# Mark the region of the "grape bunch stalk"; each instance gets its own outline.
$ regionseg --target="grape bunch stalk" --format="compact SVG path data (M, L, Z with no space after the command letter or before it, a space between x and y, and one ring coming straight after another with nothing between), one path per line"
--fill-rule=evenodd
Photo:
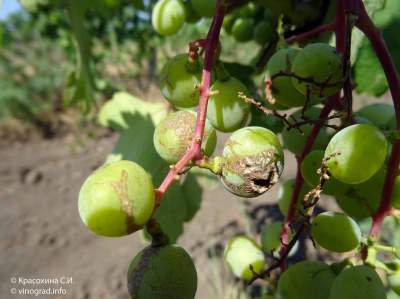
M121 161L105 164L87 178L79 193L79 213L86 226L100 236L119 237L144 229L152 238L151 244L135 256L128 270L128 286L131 297L137 299L169 298L194 299L197 288L197 274L193 261L183 248L171 243L154 216L169 188L193 167L204 168L220 178L222 184L233 195L251 200L264 194L280 182L284 167L284 148L296 156L297 164L296 177L283 183L278 196L279 207L285 218L284 222L266 223L261 231L260 244L253 236L235 235L225 246L224 259L234 275L249 284L268 281L264 298L300 299L385 298L388 287L400 295L400 249L384 244L379 237L383 221L388 216L399 216L400 201L400 78L382 36L371 20L362 0L280 0L235 1L231 0L159 0L152 10L152 23L155 31L164 36L176 35L184 24L212 18L207 37L189 43L188 52L179 54L167 61L160 74L159 90L175 110L157 125L153 138L155 148L160 157L172 166L160 186L154 186L150 175L135 162ZM386 75L394 105L374 104L353 112L353 89L351 61L352 33L356 27L361 30L372 45ZM230 70L221 57L224 47L220 37L222 29L238 43L253 40L264 48L254 66L254 75L263 76L262 83L255 87ZM341 260L330 264L320 261L308 260L289 265L286 259L295 253L298 241L307 235L316 246L333 253L346 253ZM342 211L327 211L318 214L315 208L323 193L334 197ZM220 156L213 156L217 142L217 132L230 133ZM283 126L254 125L254 110L267 120L274 119ZM316 25L329 5L336 13L330 24ZM358 222L369 217L373 220L369 233L362 232ZM320 34L335 34L335 47L318 39Z

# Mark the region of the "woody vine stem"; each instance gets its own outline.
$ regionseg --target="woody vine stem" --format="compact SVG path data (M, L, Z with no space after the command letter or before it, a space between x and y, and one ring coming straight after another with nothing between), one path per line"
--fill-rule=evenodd
M343 78L345 78L343 86L343 98L337 94L328 99L320 114L319 120L314 125L301 154L297 159L297 171L294 190L289 209L281 234L281 243L280 258L266 270L258 274L256 278L268 276L271 271L279 267L283 270L285 266L285 260L295 240L289 241L289 232L295 220L296 210L301 189L304 183L300 170L301 163L312 148L315 139L324 124L324 121L334 108L346 109L348 120L352 122L352 96L350 79L348 75L350 67L351 32L354 26L358 27L370 41L380 61L388 81L395 109L397 122L397 130L400 130L400 83L399 76L381 33L375 26L368 15L362 0L337 0L336 18L333 23L321 26L304 33L288 38L287 43L300 42L323 32L334 31L336 36L336 51L341 54L343 59ZM216 12L206 39L197 41L197 46L203 48L205 54L201 85L199 86L200 96L195 132L189 149L176 165L172 167L162 183L156 191L157 207L170 186L190 164L196 163L204 158L201 149L207 112L207 108L210 92L212 70L218 50L220 33L225 13L231 8L226 0L218 0ZM379 209L374 216L370 236L375 238L385 217L391 213L391 200L395 178L398 173L400 161L400 140L396 139L394 143L386 176ZM295 235L295 239L299 238L304 228L303 222Z

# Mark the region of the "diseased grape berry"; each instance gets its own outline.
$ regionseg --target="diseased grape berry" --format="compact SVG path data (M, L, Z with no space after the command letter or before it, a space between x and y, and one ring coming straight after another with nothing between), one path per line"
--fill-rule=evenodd
M353 250L359 246L361 239L361 230L354 220L342 213L330 212L325 212L317 215L313 220L311 224L311 233L315 241L322 247L330 251L337 252L345 252Z
M376 103L374 104L366 105L356 112L355 115L363 117L367 119L374 125L380 129L383 130L389 128L387 127L388 123L395 114L393 106L388 104L382 103Z
M281 276L278 282L278 293L281 299L325 299L329 296L329 291L336 277L334 272L327 264L317 261L303 261L289 267Z
M358 184L368 180L379 171L385 161L387 153L387 141L384 135L375 126L366 124L356 124L348 127L340 131L332 138L327 147L325 153L325 158L329 157L327 164L329 172L337 179L343 183L352 184Z
M303 150L307 140L312 130L313 126L313 120L318 120L321 109L316 107L310 107L306 112L305 110L304 116L309 122L300 126L301 132L295 128L288 130L284 129L282 133L282 138L284 146L290 151L296 155L300 156ZM312 149L314 150L319 149L325 149L330 140L330 136L326 128L322 128L317 136L314 141ZM293 113L289 118L298 123L304 121L302 118L302 113L301 108Z
M289 179L282 184L278 192L278 205L279 209L284 216L287 217L288 212L295 186L295 179ZM297 202L297 206L296 213L298 213L302 214L303 212L302 200L303 200L306 194L310 191L310 187L305 184L304 184L299 195L299 198Z
M290 76L280 75L277 74L290 73L294 59L301 51L297 49L291 48L285 48L279 50L272 56L268 62L267 67L266 79L272 79L272 84L271 89L272 95L278 104L282 105L289 108L294 107L300 107L305 105L307 100L306 96L299 92L295 87ZM316 100L310 98L309 104L313 104Z
M254 29L254 39L258 44L263 46L267 44L274 36L275 33L271 23L266 21L262 21L258 23Z
M259 127L245 127L233 133L227 141L223 150L222 181L225 187L234 194L243 197L256 197L268 191L278 180L282 173L283 169L284 159L283 150L276 135L271 131L267 129Z
M150 176L142 167L135 163L130 161L119 161L102 166L90 175L85 181L80 190L78 204L80 217L86 226L93 232L98 235L112 237L124 236L134 232L142 228L148 221L152 215L155 203L155 198L152 181Z
M172 35L176 33L181 29L184 24L186 16L185 7L181 0L159 0L154 7L152 13L152 24L155 31L164 36Z
M191 61L187 54L180 54L169 60L163 68L160 75L160 89L164 97L172 104L177 107L186 108L194 107L198 105L200 93L198 87L201 83L201 66L199 60Z
M301 173L303 177L307 184L308 184L312 187L316 187L320 182L320 177L321 175L317 173L318 169L322 166L324 155L324 150L316 150L309 153L304 159L301 164ZM332 177L324 183L323 188L324 193L332 195L344 194L349 187L350 186L339 181Z
M259 273L262 271L266 263L263 252L254 240L245 236L238 236L231 239L228 243L225 249L224 253L224 257L229 267L236 277L240 278L244 280L251 280L253 277L253 273L250 268L251 265L254 272Z
M216 0L192 0L192 6L199 16L204 17L210 17L214 16L216 8Z
M299 80L298 78L292 77L292 81L295 87L304 95L308 94L312 97L324 98L338 92L342 85L341 80L342 68L341 57L337 54L336 49L324 43L314 43L306 46L294 59L291 72L305 80Z
M369 299L386 299L385 289L381 280L375 271L371 268L367 266L355 266L350 268L346 269L339 274L332 285L330 292L329 299L352 299L356 298Z
M207 117L212 125L218 130L224 132L231 132L236 130L245 125L249 117L250 105L245 102L238 96L239 92L246 94L248 94L248 91L245 85L233 77L230 77L226 80L218 80L213 83L210 90L215 93L210 98L208 108Z
M191 145L196 124L196 114L191 111L181 111L171 113L160 123L156 127L153 138L154 145L157 152L165 161L171 164L178 162L190 147ZM211 156L215 148L217 139L215 131L210 124L206 122L202 147L203 151L206 156Z
M197 288L197 273L195 267L191 258L184 249L176 245L166 245L168 246L155 247L149 246L136 255L129 267L128 274L128 287L131 298L136 299L174 299L178 298L187 299L194 299Z
M245 18L239 17L234 22L231 29L231 33L236 40L240 42L246 42L251 40L253 36L254 27L254 23L253 19L249 18Z

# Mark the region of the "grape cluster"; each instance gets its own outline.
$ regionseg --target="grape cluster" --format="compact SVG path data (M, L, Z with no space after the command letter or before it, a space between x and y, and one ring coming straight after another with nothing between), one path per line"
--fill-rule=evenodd
M241 235L235 236L225 245L224 258L232 272L238 278L250 282L262 276L265 269L278 260L283 269L284 262L279 260L283 251L288 256L296 253L299 235L298 223L320 249L354 257L358 251L363 257L363 266L354 258L330 265L317 261L305 261L294 264L281 274L273 290L280 299L328 299L351 298L382 299L386 296L385 286L374 269L379 257L366 256L379 243L363 236L359 222L376 214L379 209L394 138L389 133L397 128L393 106L385 104L369 104L351 114L342 99L326 117L323 106L335 95L340 95L346 77L342 55L327 43L313 42L302 47L289 45L284 42L283 34L287 24L301 26L320 17L325 1L311 0L252 1L229 12L223 23L223 29L240 43L253 40L262 45L280 39L277 48L266 64L262 75L264 84L258 88L249 73L248 81L220 57L220 49L215 50L210 87L202 82L203 59L200 45L194 48L191 42L189 53L181 53L169 59L162 69L159 79L160 90L172 112L156 125L153 139L155 151L173 170L197 145L201 152L187 161L176 177L193 167L206 168L219 177L223 186L235 196L248 199L261 196L278 184L284 169L285 154L293 154L299 163L297 182L293 177L281 183L277 198L279 209L286 218L293 217L295 225L276 221L262 225L259 244L257 238ZM134 162L119 161L106 164L89 176L83 185L79 197L79 211L84 224L96 234L104 236L123 236L144 228L151 220L159 204L151 177L143 168ZM128 284L132 298L194 298L197 286L197 275L192 260L183 249L162 239L158 240L152 232L153 243L134 258L129 269ZM159 0L153 8L152 20L154 29L162 35L174 35L185 24L215 15L216 0ZM324 211L315 215L315 207L322 193L333 197L342 211ZM400 209L400 175L396 174L391 201L393 209ZM399 292L400 269L388 273L388 284L395 292ZM217 135L228 134L220 156L214 154L217 142ZM257 121L255 110L265 112L264 118L275 121ZM209 104L206 110L200 104L205 101ZM293 202L294 193L300 198L297 202ZM287 229L287 240L281 239ZM299 181L305 183L295 190ZM316 124L322 127L317 133Z

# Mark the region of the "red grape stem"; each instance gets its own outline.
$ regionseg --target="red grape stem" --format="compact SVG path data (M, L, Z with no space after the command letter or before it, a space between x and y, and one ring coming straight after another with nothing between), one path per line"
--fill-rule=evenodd
M287 44L292 44L297 42L301 42L305 40L316 36L322 33L333 31L335 30L336 24L335 22L331 22L333 23L325 24L321 25L309 31L296 35L290 37L286 39Z
M361 0L357 0L359 7L358 21L357 21L356 26L366 35L374 49L385 73L388 82L392 97L397 121L397 130L400 130L400 79L394 63L381 33L376 27L368 15L366 10ZM379 232L380 228L385 217L391 213L391 199L393 192L393 188L396 176L397 176L400 162L400 140L398 139L393 143L391 156L389 162L382 195L380 206L378 210L373 217L373 223L370 232L370 237L376 237Z
M210 94L210 89L212 77L211 75L217 49L219 42L219 37L226 10L226 5L224 4L224 0L218 0L215 14L209 31L206 40L204 40L204 48L205 54L201 85L199 86L200 94L199 105L197 113L197 117L195 130L191 145L187 152L185 154L176 164L172 166L169 172L162 183L156 191L157 207L159 205L162 198L176 178L178 178L183 169L191 163L202 159L203 155L201 150L201 146L203 138L207 112L208 101Z

